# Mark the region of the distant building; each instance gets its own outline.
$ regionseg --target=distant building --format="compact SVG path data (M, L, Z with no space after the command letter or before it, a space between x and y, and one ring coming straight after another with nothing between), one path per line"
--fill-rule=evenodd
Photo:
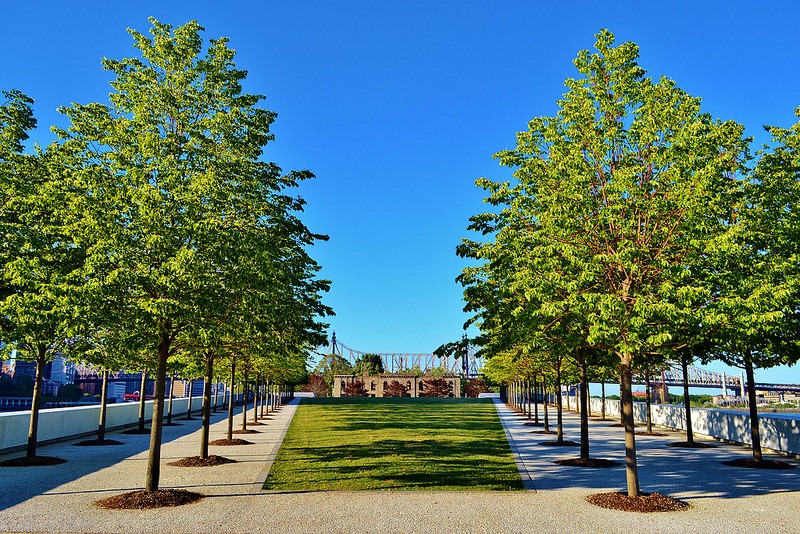
M431 375L419 375L412 373L388 373L371 376L367 375L334 375L332 397L342 397L342 392L348 384L357 381L362 381L370 397L384 397L384 391L394 380L405 386L410 397L419 397L425 386L425 381L435 378L441 378L447 380L451 387L452 397L461 397L461 378L453 374L445 374L439 377L435 377Z

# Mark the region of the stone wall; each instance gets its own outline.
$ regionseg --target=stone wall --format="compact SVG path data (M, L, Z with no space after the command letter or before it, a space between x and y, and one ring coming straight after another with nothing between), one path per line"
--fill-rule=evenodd
M723 410L692 408L692 430L696 434L749 445L752 443L750 432L750 417L745 413ZM800 419L785 418L768 413L760 413L759 420L762 447L794 455L800 455ZM653 424L685 432L686 428L685 407L676 405L652 404L651 409ZM619 418L619 400L606 400L606 417ZM634 406L634 420L642 423L646 422L646 404L636 402ZM601 398L591 398L591 409L593 414L599 414L601 410Z
M98 432L100 405L87 406L68 408L42 409L39 413L38 436L38 444L74 437L89 436ZM0 454L26 448L30 416L30 412L0 412ZM138 423L139 402L134 402L107 404L106 430L128 427ZM188 398L173 399L173 418L185 416L188 406ZM145 418L148 423L152 418L153 401L145 401ZM195 414L201 410L202 398L194 397L192 401L192 410ZM221 393L218 399L219 406L224 401Z

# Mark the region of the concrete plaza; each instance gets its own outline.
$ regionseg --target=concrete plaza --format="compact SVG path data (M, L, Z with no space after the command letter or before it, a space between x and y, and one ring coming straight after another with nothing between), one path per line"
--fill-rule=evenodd
M102 447L76 447L75 440L42 446L38 454L66 458L67 463L50 467L0 468L0 532L117 532L121 533L280 532L625 532L794 533L800 531L800 469L781 471L742 469L722 465L723 460L749 456L749 448L719 443L711 449L678 449L666 444L686 439L682 434L663 431L667 436L637 436L642 491L667 494L690 502L689 511L645 514L602 509L588 503L584 497L599 492L625 489L623 430L606 421L590 422L591 456L620 461L619 467L601 469L566 467L553 464L553 460L578 457L578 448L540 445L554 437L533 432L542 428L525 425L528 421L501 404L496 404L529 490L517 492L301 492L277 493L260 491L270 462L298 404L294 400L275 413L265 426L252 427L261 433L242 436L254 444L235 447L211 447L211 453L236 459L239 463L203 468L167 467L166 462L199 454L199 420L179 420L181 426L165 427L161 487L184 488L205 494L203 501L187 506L140 511L104 510L91 504L98 499L143 487L149 435L108 435L125 445ZM565 439L579 441L579 416L567 413L565 417ZM226 423L222 412L213 415L211 440L225 437ZM23 454L0 455L3 460Z

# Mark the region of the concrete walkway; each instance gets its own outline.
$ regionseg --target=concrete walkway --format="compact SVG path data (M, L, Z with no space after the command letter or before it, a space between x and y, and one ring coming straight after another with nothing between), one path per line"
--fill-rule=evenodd
M578 448L539 445L554 436L531 433L542 428L525 425L528 421L498 402L497 409L516 452L522 472L528 474L528 492L307 492L273 493L260 491L268 463L296 409L296 401L283 407L257 434L242 436L255 444L236 447L211 447L211 453L236 459L239 463L207 468L167 467L166 462L199 454L199 420L179 421L183 426L165 428L161 486L194 490L207 496L200 502L182 507L142 511L103 510L93 506L94 500L143 487L149 436L110 434L125 445L108 447L74 447L70 441L41 447L39 454L66 458L66 465L30 468L0 468L0 532L188 532L473 532L700 532L795 533L800 531L800 470L768 471L731 468L721 464L720 460L749 456L748 448L722 444L713 449L685 450L665 446L686 438L674 432L665 437L637 437L642 490L665 493L691 502L689 511L657 514L626 513L598 508L585 501L585 496L601 491L619 491L625 488L624 466L602 469L564 467L553 464L554 459L578 457ZM624 457L623 432L606 421L592 421L590 429L592 456L621 461ZM565 439L579 441L577 414L565 414ZM213 417L211 440L224 437L227 424L221 412Z

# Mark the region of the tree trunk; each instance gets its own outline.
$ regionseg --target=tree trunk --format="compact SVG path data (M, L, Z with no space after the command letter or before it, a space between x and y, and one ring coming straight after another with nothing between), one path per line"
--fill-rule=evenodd
M632 382L631 368L632 358L632 354L623 354L621 357L621 389L620 393L622 418L625 432L626 464L627 493L629 497L639 497L638 467L637 462L633 413Z
M269 408L270 408L269 404L272 399L272 394L271 396L272 390L272 384L269 377L267 377L267 403L266 401L267 409L267 415L269 415Z
M97 440L99 442L105 441L106 420L107 408L107 398L109 375L108 370L104 369L102 377L101 398L100 412L99 417Z
M36 364L34 386L32 397L32 401L26 452L26 457L35 457L36 453L38 434L38 424L43 376L46 363L46 354L47 348L44 344L37 346L37 353L35 359Z
M542 388L544 395L543 410L544 408L544 428L545 432L549 432L550 427L549 426L549 417L548 400L547 383L545 379L543 379Z
M247 422L248 400L248 391L249 385L248 380L249 364L245 363L244 369L243 384L243 393L242 404L243 408L242 413L242 421L241 430L246 432L247 428Z
M557 421L557 435L556 440L559 444L563 442L563 401L561 380L560 369L559 365L556 369L556 378L555 389L557 393L556 397Z
M204 384L202 408L201 440L200 457L204 459L208 457L208 453L210 426L211 389L213 378L213 365L214 355L213 351L207 351L205 355L205 365Z
M590 454L588 420L588 378L586 366L585 355L583 349L578 349L578 356L580 383L580 387L579 391L580 397L580 458L583 460L589 460Z
M532 417L532 411L531 388L531 382L529 378L525 382L526 391L527 409L527 417L529 421Z
M646 406L646 431L648 434L652 434L652 416L650 396L651 388L649 370L645 375L645 382L646 394L645 398Z
M147 374L147 370L146 369L142 371L142 376L140 386L139 410L138 415L138 432L144 432L145 428L145 394Z
M175 373L170 376L170 383L168 403L167 412L167 424L172 425L173 402Z
M260 375L257 373L256 377L254 389L254 406L253 423L258 424L258 410L260 399L261 392Z
M762 450L760 440L760 435L759 420L757 408L757 398L755 389L754 370L752 356L752 352L748 349L744 355L745 371L746 375L751 429L751 436L754 459L759 462L763 460Z
M601 381L601 419L604 420L606 419L606 404L605 385L604 381Z
M539 409L538 405L539 401L538 394L538 384L535 378L533 379L534 405L534 424L539 425Z
M689 395L688 374L688 368L689 356L682 353L681 362L683 377L683 387L684 403L686 427L687 444L693 445L694 443L692 422L691 403Z
M233 429L234 409L234 389L236 364L235 357L231 357L231 371L230 384L228 408L227 435L227 439L231 440L233 435L232 433Z
M161 443L162 439L166 372L171 341L169 322L160 335L160 341L158 347L158 361L154 389L154 397L149 450L145 491L150 492L159 490L160 472Z
M193 420L192 413L193 389L193 385L194 379L189 379L188 386L189 384L189 391L187 407L187 411L185 419L188 420Z

